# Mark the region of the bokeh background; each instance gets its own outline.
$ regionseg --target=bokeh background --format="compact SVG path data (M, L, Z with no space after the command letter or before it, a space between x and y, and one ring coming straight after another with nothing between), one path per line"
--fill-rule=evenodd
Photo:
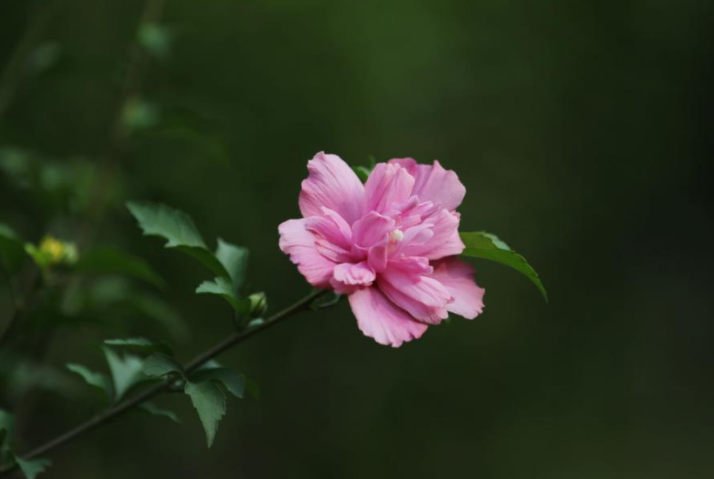
M297 198L307 159L320 150L336 153L354 165L409 155L425 162L436 158L457 172L469 191L461 210L463 231L493 231L529 259L542 276L552 301L545 304L534 287L518 273L484 261L475 261L478 283L486 288L486 312L474 322L459 320L429 330L423 338L394 351L360 335L347 304L289 321L221 357L260 383L261 400L231 401L212 450L206 450L202 428L186 397L168 397L158 402L179 412L182 426L147 416L131 415L56 452L46 478L202 477L291 478L473 477L490 478L704 478L714 476L714 409L710 215L712 158L714 4L699 0L502 1L167 0L152 57L141 69L131 133L118 153L95 240L143 256L170 281L164 297L185 320L190 334L176 341L140 321L58 328L43 354L46 364L61 366L67 361L101 365L101 359L88 343L98 338L149 333L174 342L185 360L230 332L230 313L221 301L192 294L207 274L189 258L163 248L160 239L142 237L122 203L129 198L161 201L189 212L211 244L217 236L251 248L250 285L267 293L273 311L304 295L310 288L277 246L277 224L298 215ZM145 2L134 0L0 0L0 66L6 70L31 28L37 28L0 121L0 147L7 158L30 157L47 172L42 195L22 184L10 167L0 171L0 220L35 242L48 232L73 241L83 218L82 201L99 179L91 174L109 152L112 124ZM77 394L42 393L25 419L20 444L31 447L91 415L97 406L79 380L67 375Z

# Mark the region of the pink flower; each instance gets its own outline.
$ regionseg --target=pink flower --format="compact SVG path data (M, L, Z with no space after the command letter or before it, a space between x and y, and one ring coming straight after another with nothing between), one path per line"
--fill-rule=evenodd
M439 324L451 312L472 320L482 312L484 290L475 284L473 267L455 258L465 248L458 234L460 215L455 210L463 200L466 190L454 172L446 170L436 161L431 165L419 165L410 157L377 164L364 186L349 166L337 156L320 152L308 164L309 177L302 182L299 204L303 218L286 221L279 226L281 251L287 253L310 284L319 288L329 288L340 294L347 294L361 331L381 344L399 347L402 343L421 337L429 326Z

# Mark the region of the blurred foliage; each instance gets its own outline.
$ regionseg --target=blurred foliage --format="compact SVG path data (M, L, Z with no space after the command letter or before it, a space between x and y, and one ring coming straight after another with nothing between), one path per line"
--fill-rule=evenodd
M197 299L191 293L207 278L204 266L140 236L124 202L138 197L190 211L206 235L253 247L249 275L239 292L268 291L271 304L287 304L305 289L304 281L277 248L277 223L298 215L296 200L308 157L320 150L337 153L354 165L408 155L425 162L438 157L469 189L461 210L463 231L497 231L516 245L547 279L552 302L545 308L533 288L510 272L475 258L479 285L486 287L486 313L474 322L456 321L395 352L363 339L346 304L293 321L227 355L225 361L262 380L261 403L244 401L221 423L221 436L209 454L198 440L200 422L156 424L137 414L68 446L43 477L193 477L210 474L256 477L409 477L464 476L544 478L617 477L639 478L708 477L712 475L712 321L709 206L711 199L711 4L699 0L574 2L556 1L329 2L324 0L168 1L164 21L137 26L144 2L4 0L0 8L0 260L13 275L10 289L0 277L0 332L17 304L12 293L40 285L20 335L0 348L0 409L13 410L19 451L45 440L88 417L83 401L98 409L83 383L85 375L56 366L71 363L108 378L109 366L87 346L107 339L145 337L191 355L224 336L235 323L235 311L222 302ZM39 245L47 235L77 244L79 261L38 275L23 245ZM152 60L142 65L140 87L119 106L131 52L138 45ZM41 17L43 27L23 56L8 104L7 68ZM171 396L152 406L187 419L195 402ZM219 410L227 389L212 383L200 407L211 401ZM110 148L117 117L123 132L120 148ZM113 347L118 358L143 355ZM217 278L229 277L213 262ZM110 178L97 174L111 164ZM203 418L210 425L220 413Z

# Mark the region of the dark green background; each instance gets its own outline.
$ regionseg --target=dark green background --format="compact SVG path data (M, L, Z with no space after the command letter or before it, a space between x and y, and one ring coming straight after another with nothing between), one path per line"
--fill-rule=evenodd
M364 477L597 478L705 478L714 475L714 411L710 212L712 160L712 3L694 0L556 1L485 1L169 0L165 20L176 36L170 58L144 71L143 98L158 105L164 118L188 122L199 134L143 132L118 161L125 181L102 224L99 240L144 256L171 281L168 297L189 321L193 336L179 349L186 360L230 332L229 312L220 301L191 293L207 275L193 261L161 247L161 240L142 238L120 201L128 197L162 201L190 212L209 241L218 236L251 248L250 284L267 293L273 311L304 295L310 288L278 248L277 224L298 215L297 198L307 159L322 149L355 164L409 155L425 162L436 158L459 175L468 192L462 208L462 231L493 231L528 258L542 276L552 299L547 306L524 277L497 265L475 261L478 283L487 289L485 313L473 322L461 320L430 329L422 339L394 351L362 336L347 305L294 319L225 355L224 362L245 371L262 386L261 400L231 401L213 449L207 451L199 422L183 396L159 401L180 411L182 426L143 416L131 416L81 439L55 455L46 478L205 477ZM143 4L139 1L54 0L61 6L45 36L63 49L58 63L41 75L25 78L0 126L0 144L32 149L55 159L101 157L106 151L120 78ZM34 445L92 414L92 402L48 395L33 413L23 445ZM50 225L47 209L0 176L0 219L37 241ZM0 0L0 66L5 64L38 2ZM86 342L115 332L72 330L58 333L49 355L52 362L91 362L96 356Z

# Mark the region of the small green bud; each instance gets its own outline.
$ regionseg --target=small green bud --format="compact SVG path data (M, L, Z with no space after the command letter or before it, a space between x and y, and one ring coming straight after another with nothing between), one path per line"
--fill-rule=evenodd
M248 299L250 300L250 310L251 318L255 318L263 316L267 310L267 299L265 293L259 292L250 295Z

